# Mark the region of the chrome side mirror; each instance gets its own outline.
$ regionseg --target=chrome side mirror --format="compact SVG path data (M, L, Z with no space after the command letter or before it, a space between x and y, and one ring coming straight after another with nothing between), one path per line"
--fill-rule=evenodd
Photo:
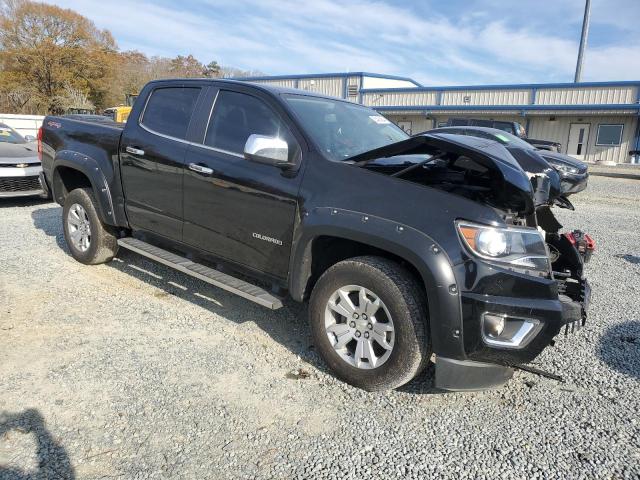
M32 142L36 141L36 137L31 135L26 135L24 138L26 142Z
M269 165L276 166L280 168L288 168L295 165L288 161L288 145L286 141L280 138L256 134L251 134L247 140L244 149L244 157L248 160Z

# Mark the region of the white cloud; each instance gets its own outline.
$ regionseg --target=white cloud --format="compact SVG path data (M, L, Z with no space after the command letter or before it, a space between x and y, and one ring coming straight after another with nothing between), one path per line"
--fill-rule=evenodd
M365 70L392 74L413 75L425 83L502 83L571 80L575 64L577 39L567 33L566 25L579 30L581 0L571 0L566 3L521 1L502 15L505 3L495 0L478 0L468 3L469 7L444 17L439 2L420 8L388 3L381 0L316 0L309 2L294 0L190 0L188 9L183 4L161 5L151 1L137 2L112 0L106 8L102 0L49 0L63 6L72 8L94 20L99 27L110 29L123 48L137 48L148 54L169 55L192 53L203 61L216 60L225 64L272 73L292 73ZM585 75L592 79L615 79L639 77L638 69L627 59L639 56L640 48L636 45L619 46L610 42L605 48L597 45L586 52ZM604 0L595 0L594 9L610 28L629 28L630 20L620 20ZM639 10L630 3L640 4L637 0L616 0L632 11ZM533 21L520 25L513 19L528 17ZM556 15L553 25L543 19L552 19Z
M606 47L588 50L585 55L583 71L583 81L589 81L620 80L636 80L640 79L640 44L636 43L635 45Z

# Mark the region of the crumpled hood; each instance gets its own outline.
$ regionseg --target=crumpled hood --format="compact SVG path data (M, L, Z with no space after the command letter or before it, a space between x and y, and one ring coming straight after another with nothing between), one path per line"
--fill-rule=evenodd
M516 147L512 148L506 147L529 177L534 187L534 202L536 206L551 203L562 194L560 174L540 155L539 151L533 149L529 150Z
M0 142L0 164L27 163L39 163L37 151L37 144L34 142L19 144Z
M533 197L533 188L525 172L518 163L502 145L494 141L467 136L440 133L434 134L425 133L394 143L353 156L346 160L356 163L371 163L375 164L375 160L404 155L435 154L439 152L449 152L471 158L489 170L500 179L502 185L498 195L504 208L515 210L521 213L530 213L534 210Z

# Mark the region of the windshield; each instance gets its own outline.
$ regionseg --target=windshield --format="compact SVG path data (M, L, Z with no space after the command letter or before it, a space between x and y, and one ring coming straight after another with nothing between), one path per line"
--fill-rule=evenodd
M404 140L410 137L405 132L387 119L371 109L343 101L300 95L291 94L284 97L302 124L306 131L329 158L335 160L342 160L364 152Z
M523 149L535 150L536 148L532 145L524 140L511 134L506 132L502 132L498 133L497 132L493 134L497 141L504 145L508 147L510 146Z
M0 143L5 143L20 144L27 143L25 139L17 132L11 128L5 125L0 124Z

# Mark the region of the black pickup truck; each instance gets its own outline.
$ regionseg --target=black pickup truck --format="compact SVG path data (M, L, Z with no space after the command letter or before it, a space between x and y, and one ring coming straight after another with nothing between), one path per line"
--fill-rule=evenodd
M49 116L43 120L40 148L46 183L63 209L64 234L73 258L85 264L108 263L122 246L267 307L280 308L285 295L299 302L309 301L309 320L316 349L339 378L364 389L377 390L399 387L413 378L435 357L436 386L451 390L481 389L501 385L511 377L513 370L533 360L563 328L572 330L584 323L590 290L583 274L584 255L572 234L562 234L549 205L513 157L497 142L459 135L437 134L411 137L370 108L306 92L240 82L212 80L164 80L148 83L134 106L126 126Z

